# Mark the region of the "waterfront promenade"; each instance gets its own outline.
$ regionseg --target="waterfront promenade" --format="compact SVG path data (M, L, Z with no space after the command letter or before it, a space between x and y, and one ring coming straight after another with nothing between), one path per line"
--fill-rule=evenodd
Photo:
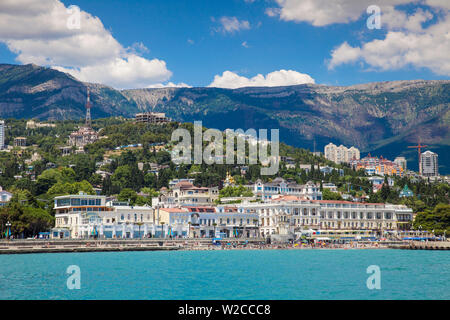
M0 254L54 253L87 252L139 251L167 251L186 250L190 251L201 250L253 250L302 249L384 249L388 248L401 249L405 249L408 243L397 241L366 241L352 242L343 244L322 242L307 244L303 243L285 244L276 243L268 244L264 238L233 238L223 239L217 244L213 244L211 238L169 239L154 238L152 239L115 239L101 240L87 239L83 240L75 239L61 239L37 240L33 239L25 240L6 240L0 241Z
M115 240L110 239L106 240L93 240L89 239L83 240L74 239L68 240L51 239L47 240L36 240L32 239L26 240L4 240L0 241L0 254L48 253L77 252L96 252L119 251L135 251L188 250L199 250L211 248L212 244L212 239L207 238L181 239L168 239L154 238L152 239L137 239ZM259 238L232 238L221 240L225 243L232 243L236 246L252 245L265 243L265 239Z

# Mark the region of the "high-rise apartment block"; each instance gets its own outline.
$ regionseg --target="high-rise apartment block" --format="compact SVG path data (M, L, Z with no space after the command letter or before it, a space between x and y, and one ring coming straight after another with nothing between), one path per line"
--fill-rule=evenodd
M348 148L342 145L338 146L334 145L333 143L329 143L329 144L325 146L324 152L325 154L325 158L339 164L340 163L348 163L353 160L359 160L360 158L360 150L354 147Z
M394 163L403 169L403 171L406 171L407 167L407 161L405 157L397 157L394 159Z
M435 153L430 151L426 151L421 154L420 169L420 173L422 176L431 177L437 176L439 175L438 170L438 155Z
M5 124L4 120L0 120L0 150L5 148Z

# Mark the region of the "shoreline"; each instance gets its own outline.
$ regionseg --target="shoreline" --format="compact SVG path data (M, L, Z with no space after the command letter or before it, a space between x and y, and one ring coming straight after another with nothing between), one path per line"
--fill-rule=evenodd
M211 239L180 239L172 240L154 239L148 240L53 240L48 241L36 240L32 240L0 241L0 255L17 254L50 253L72 253L105 252L158 251L218 251L241 250L352 250L375 249L398 249L421 250L450 250L450 242L403 242L397 241L375 242L355 242L343 244L267 244L259 239L250 241L247 239L227 239L218 245L212 243Z
M213 244L210 239L168 240L121 240L103 241L99 240L51 241L34 240L22 241L0 242L0 255L15 254L54 253L74 253L97 252L114 252L147 251L208 251L249 250L302 250L325 249L338 249L342 250L351 249L388 249L387 245L375 243L341 244L325 245L271 244L267 244L259 240L247 241L249 240L224 240L221 245Z

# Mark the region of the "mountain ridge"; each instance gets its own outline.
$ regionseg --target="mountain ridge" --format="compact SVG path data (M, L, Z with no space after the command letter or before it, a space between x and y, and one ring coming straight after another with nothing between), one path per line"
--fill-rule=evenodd
M450 158L450 80L406 80L375 82L345 86L331 86L320 84L308 84L274 87L249 87L233 89L206 87L182 88L155 88L119 90L103 85L80 82L70 75L55 70L34 65L0 65L0 118L77 119L85 117L86 88L90 88L93 118L116 116L132 117L136 112L147 111L164 112L174 120L186 122L202 120L205 127L221 129L280 128L280 139L287 144L313 149L314 144L321 150L329 142L356 146L365 152L392 158L398 155L406 156L412 168L417 170L417 154L406 146L420 141L431 146L431 150L439 153L439 161L443 171L448 173Z

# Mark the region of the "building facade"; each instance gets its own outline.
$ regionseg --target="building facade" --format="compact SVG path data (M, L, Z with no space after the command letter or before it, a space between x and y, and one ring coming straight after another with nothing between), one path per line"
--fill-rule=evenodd
M4 149L5 147L5 124L4 120L0 120L0 150Z
M403 176L405 171L403 167L394 162L389 160L382 157L378 158L379 157L372 157L369 153L369 155L359 160L355 160L349 161L354 170L358 171L359 170L363 170L369 175L381 175L383 176L388 175L392 175Z
M239 205L238 212L257 213L259 217L259 227L261 236L266 237L273 235L293 234L302 230L369 230L381 232L392 230L403 230L408 229L413 219L413 213L411 209L401 205L395 205L379 203L358 203L346 201L326 200L304 200L299 198L295 200L285 201L273 201L270 203L251 203Z
M81 127L80 129L71 133L69 137L69 144L70 146L74 146L80 148L82 148L87 145L95 142L99 139L98 134L96 131L89 127Z
M168 190L162 188L159 197L152 198L152 204L161 207L173 207L183 205L199 205L208 206L213 204L215 200L217 200L219 196L219 192L218 187L213 187L209 188L205 187L198 187L194 186L191 182L187 181L180 181L174 186Z
M223 206L219 207L203 206L183 206L178 208L156 208L155 212L157 224L160 225L165 234L173 237L206 238L232 238L245 237L247 238L259 236L258 221L258 215L255 213L239 212L235 207L229 207Z
M135 115L135 119L137 123L144 123L157 124L161 124L170 122L170 119L165 116L165 113L149 112L145 112L147 113L139 113Z
M342 145L339 146L339 147L332 143L329 143L329 144L325 146L324 151L325 158L338 164L343 163L348 163L352 160L356 160L360 159L360 150L354 147L348 148Z
M394 159L394 163L403 169L403 171L406 171L407 169L407 161L405 157L397 157Z
M276 177L273 181L269 182L264 182L259 179L254 184L245 186L258 198L264 200L269 200L281 196L289 195L300 196L305 197L311 200L322 200L322 194L319 186L310 181L304 185L300 185L293 181L288 181L280 177Z
M421 154L420 165L421 163L420 173L422 176L429 177L434 177L439 176L438 167L438 155L435 153L430 151L426 151Z
M55 208L55 229L60 230L66 230L70 238L87 238L91 237L100 238L137 238L144 237L155 232L153 221L153 209L148 206L132 206L122 203L106 203L106 197L104 196L81 194L55 197L54 210Z
M17 147L25 147L27 143L27 139L24 137L16 137L14 140L14 146Z

